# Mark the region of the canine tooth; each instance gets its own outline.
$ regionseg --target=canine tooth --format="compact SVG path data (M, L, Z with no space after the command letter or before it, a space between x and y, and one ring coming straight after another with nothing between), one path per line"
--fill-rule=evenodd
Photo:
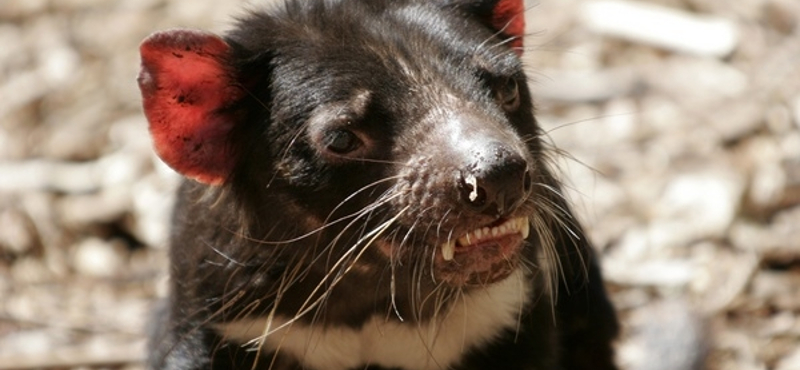
M526 239L529 235L530 230L530 226L529 222L527 218L522 218L520 222L521 222L521 226L520 229L523 239Z
M453 260L454 256L455 248L455 242L453 241L449 241L447 242L442 244L441 247L442 254L445 261L449 261Z

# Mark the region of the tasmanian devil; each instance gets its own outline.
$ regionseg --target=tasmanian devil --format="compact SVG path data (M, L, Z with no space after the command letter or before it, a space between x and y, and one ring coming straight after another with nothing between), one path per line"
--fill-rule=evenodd
M552 156L534 117L532 101L521 61L524 12L523 0L290 0L282 5L244 15L224 37L195 30L170 30L152 35L141 44L142 69L138 80L155 149L162 160L189 179L179 188L171 235L171 288L167 302L157 314L150 340L149 366L154 369L402 369L407 370L464 369L614 369L612 343L618 329L614 311L606 296L595 256L548 166Z

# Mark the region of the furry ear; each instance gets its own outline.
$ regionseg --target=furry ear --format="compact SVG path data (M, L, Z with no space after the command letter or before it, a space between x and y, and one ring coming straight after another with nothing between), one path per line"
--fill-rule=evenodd
M525 9L523 0L500 0L495 2L492 12L491 22L495 29L499 31L511 40L509 44L518 54L522 54L523 38L525 31Z
M447 0L448 5L464 10L471 14L475 15L480 21L492 29L499 33L499 35L508 40L508 44L518 54L522 55L523 38L525 31L525 11L524 0Z
M233 170L237 159L229 139L237 120L237 114L232 108L246 93L237 80L237 74L233 65L231 47L218 36L200 31L182 30L170 30L153 34L143 41L140 47L141 61L141 70L137 80L142 94L144 112L149 122L149 127L156 151L160 158L171 167L185 176L207 184L216 185L224 183Z

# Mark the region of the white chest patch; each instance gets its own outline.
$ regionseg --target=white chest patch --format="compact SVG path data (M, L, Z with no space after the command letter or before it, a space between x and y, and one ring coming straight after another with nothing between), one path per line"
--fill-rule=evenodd
M261 343L263 352L279 351L300 360L304 366L318 370L343 370L360 367L368 364L391 368L395 367L419 370L440 370L456 364L466 351L491 341L508 328L515 328L529 293L530 288L522 273L518 271L505 280L486 289L470 292L453 305L452 309L438 319L424 324L405 323L389 320L381 316L374 316L360 329L315 326L295 322L287 325L288 317L275 317L270 325L273 330L267 330L267 318L242 320L220 325L217 330L226 338L244 344L264 337L264 332L270 332Z

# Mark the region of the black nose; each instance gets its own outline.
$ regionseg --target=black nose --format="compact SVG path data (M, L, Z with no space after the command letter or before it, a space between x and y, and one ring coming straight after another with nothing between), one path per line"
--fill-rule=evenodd
M457 186L461 202L469 209L475 212L494 217L501 217L507 215L520 205L531 188L531 178L526 160L512 149L500 143L492 143L474 151L474 161L461 170Z

